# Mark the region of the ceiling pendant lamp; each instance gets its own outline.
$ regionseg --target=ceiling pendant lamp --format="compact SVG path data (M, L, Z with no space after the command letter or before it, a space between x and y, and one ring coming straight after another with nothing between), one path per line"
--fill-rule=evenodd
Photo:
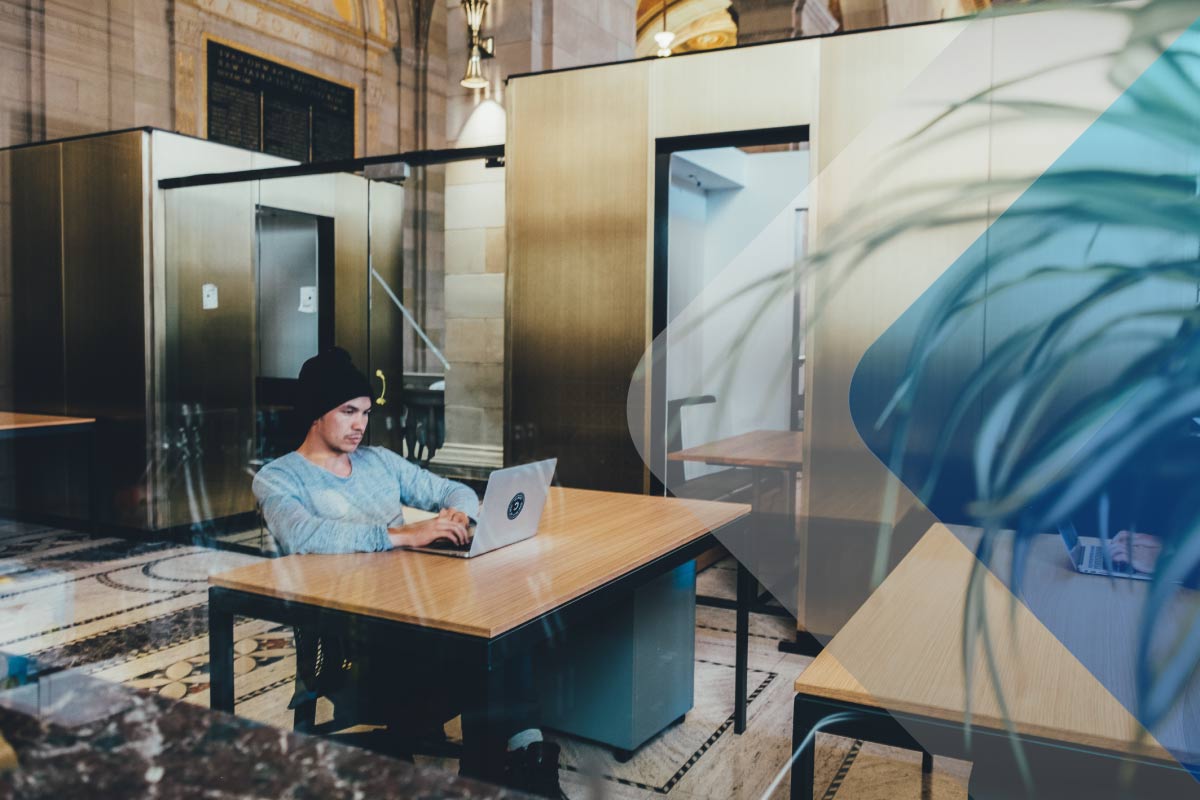
M663 8L662 12L663 30L655 34L653 38L658 46L657 57L667 57L672 54L671 47L676 35L667 28L667 6L668 0L663 0Z

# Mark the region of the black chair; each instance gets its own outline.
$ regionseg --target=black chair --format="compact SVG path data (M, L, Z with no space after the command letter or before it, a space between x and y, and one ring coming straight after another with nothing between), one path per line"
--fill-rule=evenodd
M418 754L436 757L461 758L461 745L447 741L441 731L441 721L414 720L413 733L389 729L379 732L347 734L338 732L359 725L391 726L396 720L363 712L360 703L350 712L344 713L338 701L341 694L352 690L356 661L375 655L362 651L347 637L322 634L315 630L300 626L293 629L296 658L296 687L288 706L294 713L294 730L301 733L323 736L348 744L395 756L408 757ZM317 700L324 697L334 704L333 718L320 724L316 723Z
M403 395L404 410L402 421L403 435L408 459L422 467L427 467L437 451L445 444L446 436L445 413L445 394L443 390L408 388Z

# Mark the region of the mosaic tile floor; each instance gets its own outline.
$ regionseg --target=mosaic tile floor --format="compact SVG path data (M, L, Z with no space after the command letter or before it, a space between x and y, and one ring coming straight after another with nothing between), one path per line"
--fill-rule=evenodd
M83 534L0 520L0 651L34 655L40 662L79 668L93 675L202 705L208 704L207 575L257 560L253 556L175 544L91 538ZM570 798L761 798L787 764L790 753L792 683L809 659L778 652L777 641L790 635L788 621L766 616L752 616L749 684L752 692L747 733L737 737L732 730L734 615L730 610L697 608L695 706L682 724L663 732L622 765L606 748L563 736L562 783ZM922 784L918 754L822 735L817 742L817 798L877 800L905 797L939 800L964 797L969 765L938 759L933 778ZM235 628L238 715L290 729L291 713L286 709L294 680L295 656L290 629L254 620L239 620ZM732 597L735 570L724 561L698 576L702 594ZM787 797L786 775L770 797ZM454 770L455 760L418 759ZM456 722L446 728L452 738L458 734Z

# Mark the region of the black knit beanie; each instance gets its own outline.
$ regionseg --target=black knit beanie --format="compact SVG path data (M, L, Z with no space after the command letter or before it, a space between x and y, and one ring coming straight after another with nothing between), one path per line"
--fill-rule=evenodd
M349 353L336 346L305 361L299 373L298 384L297 411L308 424L346 402L359 397L373 397L372 388L366 376L353 366Z

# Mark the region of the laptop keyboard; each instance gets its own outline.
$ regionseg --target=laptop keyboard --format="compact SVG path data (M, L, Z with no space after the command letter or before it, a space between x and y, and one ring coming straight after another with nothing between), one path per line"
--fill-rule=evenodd
M1092 570L1108 573L1108 570L1103 553L1102 547L1097 546L1086 547L1087 561L1087 567ZM1114 561L1112 564L1112 573L1117 574L1126 574L1132 572L1131 565L1126 562L1118 562Z
M461 545L445 539L439 539L425 546L431 549L465 552L470 551L473 541L469 540Z

